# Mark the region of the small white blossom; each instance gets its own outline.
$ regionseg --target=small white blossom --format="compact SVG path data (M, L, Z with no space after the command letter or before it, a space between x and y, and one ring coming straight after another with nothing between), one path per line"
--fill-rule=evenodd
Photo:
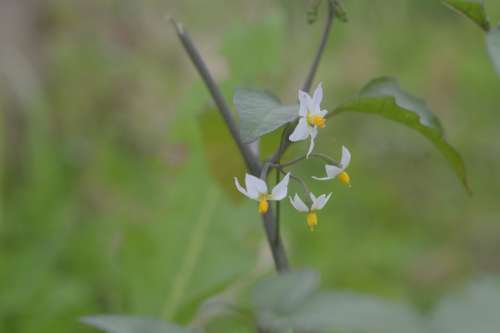
M315 143L314 141L317 135L318 128L324 128L326 120L325 117L327 110L322 110L320 105L323 97L322 83L319 83L312 97L306 92L299 90L298 94L299 102L299 120L297 125L293 132L289 137L289 140L293 142L305 140L309 137L311 139L309 148L306 156L309 157L309 156L313 150Z
M268 188L266 182L259 178L249 174L245 174L245 183L246 189L241 186L237 178L234 177L235 184L239 192L240 192L249 198L255 200L259 202L258 208L260 213L263 214L267 212L269 208L268 200L274 200L278 201L283 199L286 197L288 189L287 189L290 176L290 173L287 173L283 179L272 189L271 193L268 192Z
M351 159L351 155L348 149L344 145L342 148L342 154L340 163L338 166L332 165L325 165L326 177L311 177L317 180L328 180L333 179L338 176L339 180L343 183L350 186L350 177L346 171L345 171L349 165Z
M307 213L306 221L308 225L312 232L318 223L316 211L321 210L326 204L330 198L332 193L327 195L323 194L318 197L316 197L313 193L309 193L312 204L309 208L296 193L294 197L289 197L291 202L292 206L300 212Z

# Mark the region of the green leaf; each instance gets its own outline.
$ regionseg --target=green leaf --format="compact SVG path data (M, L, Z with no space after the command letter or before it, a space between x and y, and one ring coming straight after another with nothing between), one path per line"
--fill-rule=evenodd
M487 47L490 57L497 72L500 74L500 25L499 25L489 31L486 35L486 39Z
M475 23L486 32L490 30L490 25L484 8L483 1L477 0L471 0L467 1L463 0L443 0L444 5L445 4L459 13L465 16L471 20Z
M200 332L200 331L189 328L182 327L177 325L168 323L160 320L150 318L124 315L98 315L96 316L84 317L80 320L86 324L94 327L108 333L189 333Z
M270 132L293 120L298 117L298 105L288 106L282 105L277 97L267 92L263 91L247 89L237 89L233 100L240 116L240 132L243 142L250 143L256 140L261 136Z
M210 171L224 191L235 201L239 201L243 198L235 189L233 181L233 177L239 175L246 168L241 158L237 148L224 122L218 113L215 108L208 108L198 117L198 121L202 136L202 140L205 156L208 162Z
M298 308L290 320L295 330L305 332L328 331L333 330L343 332L370 333L424 333L424 320L418 315L414 309L406 305L385 300L376 297L346 292L322 292L314 295L302 306Z
M498 332L500 325L500 318L499 314L500 304L500 284L492 279L483 278L470 284L464 291L445 297L439 304L432 319L432 327L434 332L447 333L485 333Z
M372 81L365 86L357 97L341 105L332 111L332 114L337 114L345 112L358 112L378 115L391 120L402 124L419 132L433 143L445 158L463 184L466 190L470 191L467 183L465 167L462 159L458 152L446 142L440 122L429 110L424 101L407 93L400 88L396 80L392 78L382 77Z
M364 296L350 293L318 291L318 275L310 271L299 271L271 277L263 280L256 285L252 293L252 303L258 322L259 327L272 332L287 332L291 331L306 332L321 332L333 330L343 332L370 333L422 333L423 321L413 309L404 305L369 296Z
M256 285L252 292L252 303L255 309L264 312L288 313L301 304L318 288L319 280L318 274L314 272L305 270L306 271L299 271L273 276L263 280Z

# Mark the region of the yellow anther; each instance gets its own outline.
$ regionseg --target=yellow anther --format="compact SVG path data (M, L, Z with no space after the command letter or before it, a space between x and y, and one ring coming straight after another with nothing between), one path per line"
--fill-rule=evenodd
M307 120L310 125L316 126L320 128L324 128L326 123L326 119L323 117L319 115L315 115L311 116L309 113L307 116Z
M264 214L268 211L269 207L269 202L268 204L267 198L265 195L261 195L263 196L260 196L259 201L258 210L260 214Z
M350 177L347 172L343 171L338 176L339 181L348 186L351 187L350 181Z
M307 224L312 232L316 226L318 222L317 221L317 216L316 212L312 211L307 214Z

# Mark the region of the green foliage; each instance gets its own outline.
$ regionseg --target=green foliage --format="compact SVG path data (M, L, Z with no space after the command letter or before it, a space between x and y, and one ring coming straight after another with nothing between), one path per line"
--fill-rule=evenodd
M382 78L374 79L365 86L357 97L346 102L333 110L332 114L337 114L347 112L355 112L366 113L381 116L404 125L419 132L433 143L444 156L466 189L469 190L466 177L465 167L462 159L456 150L446 142L442 128L439 121L435 115L430 112L424 101L402 90L396 80L391 78L384 77Z
M500 325L500 318L497 313L500 306L500 284L491 278L484 278L468 285L463 291L444 297L430 314L421 315L413 307L402 303L389 301L378 297L347 292L318 290L317 275L311 272L292 272L286 274L265 279L259 282L253 290L255 311L259 326L267 330L281 332L295 331L320 332L367 333L466 333L470 332L485 333L495 333Z
M491 59L494 66L497 72L500 74L500 25L498 25L490 30L486 35L487 48Z
M312 272L300 271L264 279L253 290L253 303L259 326L267 330L281 332L293 331L324 332L333 330L343 332L372 333L416 333L421 332L423 323L421 319L411 308L401 304L391 302L374 297L351 293L322 291L318 289L318 276Z
M446 333L467 333L471 332L478 333L488 333L497 332L500 327L500 318L499 314L500 304L500 284L497 279L489 278L484 278L473 282L463 290L444 297L439 303L432 318L431 325L433 332Z
M256 285L252 292L252 303L254 308L261 312L260 315L265 315L273 312L278 313L287 313L293 310L311 296L312 293L316 291L319 285L319 276L316 272L310 271L298 271L287 274L269 277Z
M292 121L298 117L298 105L288 106L282 105L277 97L269 93L264 91L245 89L237 89L234 96L234 101L240 117L240 132L243 142L248 143L255 141L261 136L275 130L288 122Z
M470 19L480 27L486 33L486 46L492 62L497 72L500 74L500 25L492 28L487 17L483 3L481 0L465 1L461 0L443 0L444 3Z
M304 28L303 1L212 1L209 6L188 6L181 2L89 0L70 4L63 1L35 2L51 15L36 22L37 34L25 42L44 43L40 64L47 77L39 83L48 98L49 112L34 107L21 110L30 125L24 134L29 144L7 146L2 150L24 153L25 177L18 179L17 195L4 195L0 215L0 332L17 333L95 332L74 319L89 313L141 313L158 316L167 311L175 322L188 322L203 298L212 296L253 267L256 248L267 254L253 203L234 207L213 181L202 150L205 144L193 117L210 98L198 80L170 30L155 13L178 13L204 52L221 48L226 60L208 52L206 62L218 80L228 74L236 80L266 82L255 86L271 86L269 79L288 91L301 82L323 23ZM425 85L426 93L451 121L454 137L470 160L468 167L477 192L471 201L455 190L443 169L422 161L425 156L418 137L394 134L405 141L378 139L371 145L361 143L378 138L372 130L372 119L344 118L327 126L340 134L355 150L353 169L355 188L337 193L334 206L324 213L318 233L305 232L303 218L284 210L282 227L294 265L321 268L323 284L430 304L450 285L484 269L491 270L498 262L498 204L500 142L498 138L498 78L490 75L482 54L471 48L480 36L466 33L468 26L454 27L433 1L385 0L376 8L361 1L345 2L356 24L349 28L334 26L332 48L328 47L320 65L320 77L332 90L331 100L353 92L361 81L379 72L399 73L410 85ZM0 88L0 109L11 109L10 90ZM241 332L228 324L221 327L216 319L210 332ZM299 22L284 8L300 8ZM207 227L205 217L213 201L217 202ZM500 2L491 0L488 8L499 13ZM285 54L275 46L287 43L293 48ZM408 35L418 41L408 53ZM389 155L393 148L405 152L404 157ZM439 186L439 190L430 189L423 177ZM31 78L31 66L19 73ZM193 258L197 268L193 271L178 268L192 266ZM392 124L379 123L382 128L393 129ZM232 96L234 81L225 92ZM226 12L239 13L219 20ZM188 233L199 230L191 242ZM310 167L301 172L324 171ZM391 163L376 157L392 157ZM0 117L7 129L8 119ZM214 122L215 129L226 130Z
M490 30L490 24L487 17L482 0L443 0L444 3L461 14L465 16L471 20L486 32Z
M82 318L81 321L86 324L99 329L107 333L200 333L201 331L183 327L163 321L149 318L120 315L99 315L97 316L91 316Z

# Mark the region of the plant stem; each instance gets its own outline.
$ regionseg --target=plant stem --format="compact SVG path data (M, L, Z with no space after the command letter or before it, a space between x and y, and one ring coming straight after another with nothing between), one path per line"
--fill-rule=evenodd
M261 168L260 163L257 157L250 149L248 145L244 144L240 137L238 127L235 122L230 109L219 88L212 77L207 67L188 34L184 29L182 25L171 19L180 40L183 45L185 50L196 69L203 80L224 120L233 138L236 143L248 169L254 175L258 176Z
M328 39L335 14L335 10L331 1L327 1L328 5L328 11L324 29L320 44L318 48L315 56L309 70L308 74L304 83L302 87L302 91L309 92L320 62L322 55L327 44Z
M308 196L310 192L310 191L307 185L304 180L300 177L290 174L290 178L291 178L299 183L303 187L304 193ZM281 167L280 167L275 168L281 172L281 173L286 174L288 173Z
M328 11L323 32L320 43L319 45L312 63L311 64L305 81L302 87L302 91L309 92L320 62L320 61L325 49L331 29L333 21L336 15L334 6L332 2L327 1L328 7ZM288 138L293 126L287 125L284 129L282 133L282 139L278 148L275 152L269 159L269 163L275 164L283 155L291 143Z
M263 170L259 159L241 139L238 128L235 122L230 109L219 88L213 79L207 67L188 34L183 27L171 18L177 34L187 54L203 80L211 95L233 138L236 143L250 173L256 176L260 176ZM276 269L279 273L288 271L289 267L286 253L281 240L277 219L279 218L279 211L275 216L271 207L267 213L262 215L263 224L274 261ZM322 55L326 45L335 13L332 3L328 1L328 11L327 18L321 41L303 86L302 90L308 92L310 89ZM282 139L277 150L268 161L269 165L279 162L279 160L291 143L287 138L292 127L287 125L282 134ZM270 167L269 166L265 170L265 177ZM277 205L278 212L281 208Z
M187 54L203 80L211 95L233 138L237 144L240 152L250 173L256 176L260 176L262 169L259 159L241 139L238 128L233 118L231 111L218 86L213 79L201 56L194 45L191 39L183 27L172 19L176 32ZM288 259L277 227L274 213L271 206L267 213L262 215L262 220L266 235L272 254L276 269L280 273L285 272L289 270Z
M276 213L275 217L276 229L276 234L280 235L280 211L281 207L279 199L277 202L276 200ZM281 178L281 174L279 170L277 168L276 171L276 176L275 183L276 185L280 182Z

